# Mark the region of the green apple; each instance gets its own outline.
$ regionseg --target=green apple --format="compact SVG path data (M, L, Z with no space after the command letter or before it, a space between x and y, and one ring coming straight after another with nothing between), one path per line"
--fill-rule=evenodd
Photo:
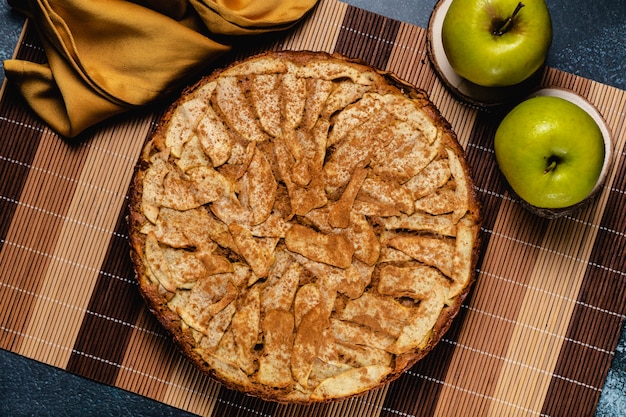
M485 87L503 87L519 84L534 74L544 64L552 39L552 28L550 14L544 0L524 0L522 4L519 0L453 0L443 20L442 37L443 47L451 67L462 77L478 85Z
M497 128L494 140L494 148L498 166L511 187L521 198L531 205L539 208L556 209L569 207L582 201L591 193L599 179L604 164L605 150L603 135L598 125L591 116L577 105L563 98L548 96L537 96L521 102L506 115Z

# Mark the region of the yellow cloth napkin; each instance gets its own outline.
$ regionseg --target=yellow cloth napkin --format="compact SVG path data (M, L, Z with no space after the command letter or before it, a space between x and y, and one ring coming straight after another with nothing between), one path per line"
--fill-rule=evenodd
M38 30L48 61L44 64L21 60L5 60L4 67L7 79L17 87L31 108L54 130L65 137L74 137L86 129L104 120L138 106L144 105L175 92L217 58L231 49L228 39L286 29L292 26L314 6L317 0L138 0L134 1L112 0L9 0L10 5L28 16Z

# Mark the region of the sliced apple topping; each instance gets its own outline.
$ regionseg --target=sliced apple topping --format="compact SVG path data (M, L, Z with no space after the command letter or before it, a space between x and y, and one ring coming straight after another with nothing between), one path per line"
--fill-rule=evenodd
M260 323L261 318L260 307L260 287L254 286L246 293L232 319L231 328L233 335L237 353L236 357L239 363L239 367L249 375L256 371L256 357L254 349L259 341L259 335L261 334Z
M413 192L413 198L418 199L424 197L430 194L447 183L451 174L449 165L447 159L437 159L429 163L426 167L404 184L408 188Z
M302 125L307 130L311 130L318 121L323 110L326 102L333 89L334 85L332 81L315 78L306 78L306 101L305 105Z
M452 277L453 271L453 259L455 252L455 242L451 239L414 235L398 234L387 241L388 245L400 250L408 255L412 258L425 264L434 267L438 269L448 277Z
M290 251L296 252L312 260L324 263L341 268L347 268L351 265L354 249L349 240L340 235L331 235L320 233L308 227L297 224L293 224L287 232L285 236L285 244Z
M295 381L303 387L307 389L309 377L315 361L319 357L319 352L324 340L324 332L325 322L320 304L318 303L308 310L300 319L297 328L291 358L291 369Z
M349 181L353 171L359 167L367 165L376 151L390 142L390 137L382 132L388 120L387 116L383 113L374 113L371 118L350 131L344 139L335 145L333 151L329 152L324 168L324 179L326 186L326 191L331 194L339 188L346 185ZM369 137L370 141L363 141L362 137Z
M357 101L362 97L364 93L368 92L372 88L368 85L357 84L346 80L337 82L329 96L322 111L322 117L330 118L335 113L344 109L349 105Z
M279 310L271 310L265 314L262 324L262 329L264 336L264 344L263 351L259 358L259 369L257 375L258 381L266 386L279 388L288 386L293 383L293 378L290 367L293 342L294 321L293 316L290 312Z
M378 178L367 178L364 182L359 193L356 198L360 201L365 201L375 202L383 206L394 207L401 212L409 215L413 213L415 207L415 203L409 190L401 186L394 181L384 181Z
M210 106L205 109L205 112L198 123L197 128L197 135L204 151L210 159L214 167L218 167L225 163L230 159L233 145L233 141L224 123Z
M306 101L306 80L297 76L294 72L290 71L281 76L281 90L279 93L282 98L282 113L284 133L289 132L293 132L301 123L304 112Z
M388 229L393 230L400 230L404 229L417 232L423 232L454 237L457 232L457 227L451 215L433 215L421 212L416 212L409 216L403 214L395 217L386 217L380 220L383 225Z
M350 214L350 221L349 225L346 229L339 232L348 238L354 248L354 258L371 266L375 265L380 256L381 245L374 229L365 216L352 210Z
M422 93L403 87L375 70L343 60L306 53L302 55L265 55L247 60L218 73L179 101L162 128L144 150L134 185L136 204L131 206L131 237L140 259L140 286L155 311L169 311L167 321L188 355L221 381L242 391L274 400L300 402L320 401L357 395L396 377L430 349L456 313L473 280L479 222L478 208L465 161L452 133Z
M273 137L277 137L282 134L281 123L281 113L280 109L281 105L280 95L272 94L280 87L280 77L276 74L264 74L252 76L252 84L251 93L252 101L255 106L257 115L263 129Z
M185 146L181 152L180 157L176 162L178 166L183 172L187 172L191 169L206 166L209 162L207 155L205 153L198 136L193 135L186 146Z
M350 181L340 198L340 199L331 206L329 214L328 222L330 226L340 228L345 228L349 226L352 206L356 198L359 191L363 185L368 173L364 168L357 168L351 177Z
M402 331L391 350L393 353L400 354L405 353L416 348L423 347L427 340L428 335L432 330L444 307L444 291L441 287L436 287L431 290L431 294L413 311L407 325L403 327Z
M316 400L326 400L334 398L340 398L357 394L379 385L380 381L392 370L389 366L381 365L372 365L368 366L350 369L335 376L327 378L317 386L311 397Z
M439 153L438 143L431 144L425 141L420 140L416 140L415 136L420 134L408 122L397 122L388 127L385 131L382 136L393 139L386 143L386 146L382 149L377 151L374 157L375 164L373 168L374 173L384 178L396 179L399 183L403 183L409 180L427 166Z
M247 261L256 275L261 278L267 276L270 268L274 260L274 253L267 247L263 245L261 240L252 236L251 232L245 228L235 223L230 223L229 229L239 254Z
M230 127L244 137L254 141L263 141L267 139L266 135L263 131L258 120L248 104L245 94L239 81L236 77L221 77L217 84L216 93L216 102Z
M354 104L347 107L334 118L333 125L333 129L328 136L328 145L334 145L342 141L348 133L362 125L376 115L379 115L383 110L382 104L377 95L366 93L359 101Z
M445 282L446 279L437 269L421 264L400 267L391 265L387 265L381 268L377 291L384 295L389 295L397 297L408 297L417 300L422 300L428 297L433 288L441 282Z
M194 92L191 97L179 106L174 113L165 136L165 144L171 151L174 156L179 157L181 156L183 146L189 141L194 134L194 132L200 118L205 111L208 105L207 99L210 97L215 87L215 83L209 83Z
M415 209L419 210L419 211L435 215L440 215L453 212L456 208L457 191L454 189L442 187L434 192L420 199L415 201Z
M280 310L289 311L293 303L300 280L303 273L303 269L302 265L296 262L292 262L283 270L278 272L267 284L262 293L262 307L264 311L275 310Z
M240 197L249 208L252 214L252 224L257 225L264 222L268 218L272 211L277 190L277 184L274 178L271 167L267 159L261 151L256 150L247 169L241 178Z

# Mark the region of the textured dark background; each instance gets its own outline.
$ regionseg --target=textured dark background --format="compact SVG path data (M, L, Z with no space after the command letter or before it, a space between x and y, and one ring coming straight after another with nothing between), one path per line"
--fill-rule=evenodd
M191 414L137 395L92 381L0 349L0 416L191 416ZM547 64L552 67L622 89L626 90L626 0L559 0L547 0L553 21L554 37ZM626 417L626 328L625 324L596 412L596 417ZM425 27L436 0L342 0L349 4L399 20ZM0 61L11 57L19 36L24 19L10 9L5 0L0 0Z

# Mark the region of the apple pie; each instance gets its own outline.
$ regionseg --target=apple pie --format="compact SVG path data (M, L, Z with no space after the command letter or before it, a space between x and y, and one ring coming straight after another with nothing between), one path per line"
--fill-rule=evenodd
M230 388L271 401L306 403L343 399L363 393L393 380L427 354L449 328L474 280L480 222L479 206L465 157L453 131L424 93L392 75L343 56L314 52L266 52L233 64L210 75L188 88L166 113L142 151L132 182L129 221L131 253L141 292L147 304L181 350L200 369Z

